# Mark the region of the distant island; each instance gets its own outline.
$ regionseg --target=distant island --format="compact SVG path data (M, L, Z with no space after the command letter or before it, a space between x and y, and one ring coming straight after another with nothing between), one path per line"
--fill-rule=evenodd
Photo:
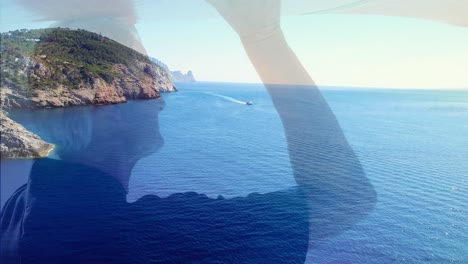
M169 73L170 79L174 82L196 82L196 80L192 71L190 69L187 73L183 73L183 72L178 70L172 71L169 68L166 64L159 60L155 58L150 58L150 60L155 64L163 68Z
M36 158L46 156L53 145L43 141L36 135L28 131L8 117L8 110L18 108L25 109L66 107L70 106L101 105L124 103L132 99L153 99L160 98L160 92L173 92L177 91L167 70L152 62L149 57L104 36L84 30L74 30L62 28L50 28L44 29L28 30L24 29L1 33L0 87L1 99L1 158Z

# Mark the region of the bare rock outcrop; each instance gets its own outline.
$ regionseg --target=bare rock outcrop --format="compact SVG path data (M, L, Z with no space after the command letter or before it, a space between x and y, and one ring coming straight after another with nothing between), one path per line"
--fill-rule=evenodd
M30 132L20 125L9 118L2 112L0 110L0 134L1 132L0 152L1 158L39 158L47 156L50 151L55 147L55 146L44 141L38 136Z
M58 84L53 88L34 89L30 94L23 94L21 90L4 87L1 88L1 104L3 109L22 108L53 108L71 106L96 105L102 105L124 103L128 100L139 99L154 99L159 98L161 92L173 92L177 91L175 87L170 80L168 74L163 70L151 64L142 64L141 66L145 73L143 76L133 72L126 66L120 64L113 66L113 71L119 74L120 78L115 78L112 83L108 83L100 78L90 77L89 80L82 80L78 88L72 88ZM47 78L50 71L43 65L39 66L42 76L36 70L33 76L36 78ZM63 79L71 78L64 74Z

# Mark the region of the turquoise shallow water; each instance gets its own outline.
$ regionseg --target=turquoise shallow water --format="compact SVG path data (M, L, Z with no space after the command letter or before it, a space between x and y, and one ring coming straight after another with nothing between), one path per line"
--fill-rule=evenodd
M377 195L376 207L349 229L332 236L324 236L307 252L309 263L468 263L468 257L468 110L468 91L357 90L331 87L323 89L323 93L334 112L349 143L358 157ZM248 195L254 192L268 193L296 186L292 173L283 127L269 97L262 85L201 83L181 84L177 86L181 92L164 95L165 106L158 116L160 132L165 144L158 151L138 161L132 171L127 202L133 202L145 195L153 194L162 197L181 192L194 191L215 198L219 195L229 198ZM99 116L105 124L114 111L133 114L135 122L126 128L133 137L124 138L130 146L133 140L150 142L155 139L154 129L141 126L148 117L140 112L151 112L158 104L154 101L134 101L123 105L66 109L59 117L72 120L85 113ZM53 139L50 130L33 124L39 120L57 120L53 109L37 113L19 112L11 114L14 118L46 139ZM2 161L2 190L5 186L5 179L20 171L28 161ZM115 141L120 135L110 133L109 137L100 140L104 147L104 141ZM72 149L84 141L78 140L67 147ZM253 101L253 106L242 105L238 102ZM142 133L134 133L135 128Z

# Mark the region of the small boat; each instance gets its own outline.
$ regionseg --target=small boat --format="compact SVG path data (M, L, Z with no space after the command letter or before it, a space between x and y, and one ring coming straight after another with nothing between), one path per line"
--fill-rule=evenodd
M247 100L246 105L253 105L253 102L252 101L248 101Z

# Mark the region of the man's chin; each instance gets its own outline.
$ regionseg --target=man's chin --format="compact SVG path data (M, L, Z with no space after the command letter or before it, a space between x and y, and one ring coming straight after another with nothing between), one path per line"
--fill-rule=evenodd
M161 139L160 141L156 142L146 142L146 144L142 144L142 145L140 148L134 149L133 153L138 157L138 159L144 158L153 154L157 152L164 144L163 140Z

